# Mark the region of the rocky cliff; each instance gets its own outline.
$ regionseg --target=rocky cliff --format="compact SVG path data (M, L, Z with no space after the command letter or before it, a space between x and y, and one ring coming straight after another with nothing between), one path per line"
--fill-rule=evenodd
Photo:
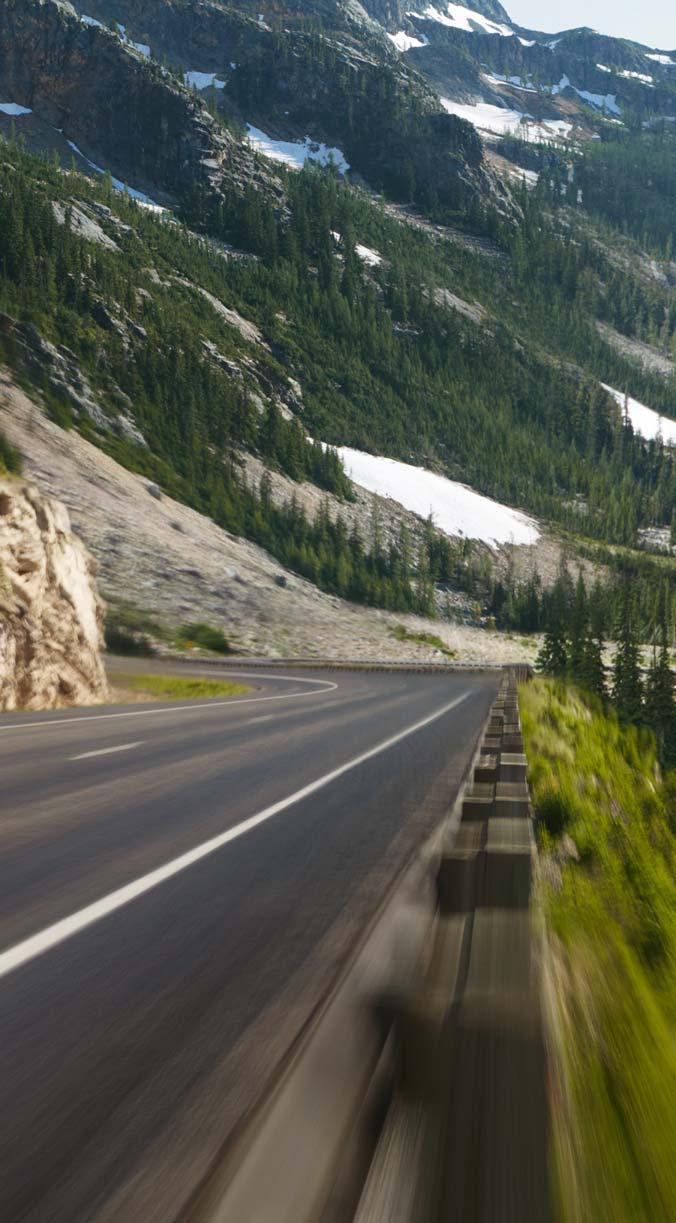
M100 653L102 643L103 609L94 580L95 563L81 540L72 533L66 507L41 495L33 486L14 478L0 476L0 709L46 709L72 704L93 704L106 696L106 681Z
M171 202L197 185L217 190L221 183L246 189L251 184L280 200L283 194L280 182L261 168L248 145L214 119L203 102L164 69L111 29L84 23L71 5L58 0L26 0L22 4L0 3L0 85L6 99L28 108L92 162L108 169L119 179L163 202Z

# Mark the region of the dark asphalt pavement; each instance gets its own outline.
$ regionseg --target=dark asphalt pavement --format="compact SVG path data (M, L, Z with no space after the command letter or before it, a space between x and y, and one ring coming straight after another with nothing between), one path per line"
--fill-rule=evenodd
M177 1219L185 1201L307 1020L396 875L453 801L497 686L498 676L402 674L336 671L242 676L252 691L228 701L143 705L0 717L0 1218L6 1223L162 1223Z

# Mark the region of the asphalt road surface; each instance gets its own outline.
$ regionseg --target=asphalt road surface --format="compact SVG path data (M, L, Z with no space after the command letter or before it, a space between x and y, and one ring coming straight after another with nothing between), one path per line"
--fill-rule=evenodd
M238 698L0 716L0 1219L5 1223L165 1223L178 1219L186 1201L307 1020L396 875L453 801L498 684L498 676L403 674L335 671L242 676L251 691Z

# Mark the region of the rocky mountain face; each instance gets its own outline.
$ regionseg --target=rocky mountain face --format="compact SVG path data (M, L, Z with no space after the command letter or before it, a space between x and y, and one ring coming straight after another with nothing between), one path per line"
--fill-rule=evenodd
M71 5L57 0L28 0L21 4L0 5L0 79L4 96L36 113L42 122L67 140L71 157L109 169L115 177L164 202L172 201L195 185L216 191L224 184L254 185L263 192L283 199L281 184L255 161L252 151L212 117L201 99L114 31L82 21Z
M96 590L94 561L80 539L72 533L66 507L41 495L34 486L12 478L0 476L0 709L42 709L74 704L92 704L105 698L107 687L100 652L102 647L103 607Z
M621 121L624 114L635 122L674 115L676 80L673 71L675 62L668 52L655 52L639 43L600 34L586 27L554 33L526 30L513 22L501 4L472 2L465 7L451 3L444 6L406 5L398 29L398 45L404 59L425 76L437 91L450 100L471 103L485 102L535 118L561 119L571 125L571 132L583 139L599 134L608 120ZM390 20L388 30L395 30Z
M284 208L284 191L270 163L257 159L243 134L250 123L276 139L318 141L339 149L350 166L371 186L402 198L437 199L453 208L491 197L497 186L483 164L481 145L470 125L444 115L434 89L400 60L383 28L359 5L300 5L297 11L250 12L247 5L229 8L209 0L153 0L83 0L77 11L62 0L30 0L25 4L0 5L0 86L5 97L31 111L24 130L51 148L61 134L65 164L75 156L80 168L102 167L159 203L171 204L197 189L215 193L232 186L244 193L253 188Z

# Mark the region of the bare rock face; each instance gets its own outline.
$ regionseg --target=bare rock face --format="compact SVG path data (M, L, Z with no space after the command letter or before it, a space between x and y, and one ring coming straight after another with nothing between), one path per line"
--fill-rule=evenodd
M55 708L71 704L93 704L105 698L107 687L101 656L104 607L95 588L95 562L80 539L72 533L67 510L60 502L49 500L28 483L0 476L0 710Z

